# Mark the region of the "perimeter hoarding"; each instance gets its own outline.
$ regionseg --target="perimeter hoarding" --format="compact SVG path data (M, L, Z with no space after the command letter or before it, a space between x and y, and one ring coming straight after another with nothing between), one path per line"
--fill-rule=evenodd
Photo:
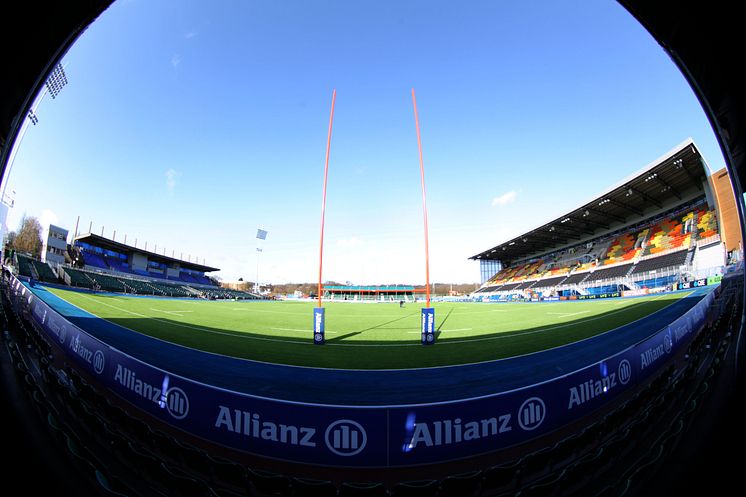
M73 363L130 404L171 425L208 441L251 454L305 464L339 467L397 467L439 463L499 450L535 439L575 421L600 408L647 379L694 338L706 319L706 311L715 295L711 292L686 313L669 325L638 344L580 370L520 389L481 397L433 404L359 407L288 402L259 397L225 390L169 373L110 347L69 322L14 278L10 286L12 300L30 312L30 316L50 341L58 344Z

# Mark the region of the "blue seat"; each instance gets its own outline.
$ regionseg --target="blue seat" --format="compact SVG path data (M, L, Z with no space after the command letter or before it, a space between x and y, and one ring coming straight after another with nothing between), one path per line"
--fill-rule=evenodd
M388 495L386 486L382 483L361 483L343 482L340 486L338 494L339 497L384 497Z
M316 497L337 496L337 488L331 481L300 478L293 478L291 482L293 497Z
M245 493L248 487L247 473L244 467L238 464L228 460L208 455L209 465L212 475L211 480L216 487L234 490L240 490Z
M130 495L129 490L120 480L107 475L96 468L95 473L96 480L103 491L105 495L118 496L126 496Z
M490 495L505 492L516 488L521 469L520 460L509 463L494 466L484 471L482 483L482 491L486 494Z
M465 497L477 494L481 486L482 478L482 471L473 471L465 473L450 476L444 479L440 484L439 497Z
M420 481L403 482L398 484L393 488L392 495L396 497L430 497L435 496L439 488L439 480L422 480Z
M286 495L290 488L290 479L282 475L270 472L248 468L247 471L247 475L250 483L261 495L262 493L270 495Z

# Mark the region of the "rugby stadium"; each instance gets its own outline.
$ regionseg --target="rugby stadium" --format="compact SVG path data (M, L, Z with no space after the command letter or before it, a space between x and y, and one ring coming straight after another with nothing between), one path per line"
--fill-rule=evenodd
M58 495L279 496L456 496L665 495L703 482L672 470L689 454L698 463L711 457L698 437L720 440L702 421L733 406L727 393L735 383L743 322L743 220L740 157L727 152L728 168L711 173L694 140L686 137L680 144L661 144L661 155L598 194L498 245L472 248L481 273L481 286L467 296L426 295L436 319L426 330L422 287L326 285L318 297L326 309L323 346L315 342L311 318L318 301L308 298L269 299L257 292L229 288L210 275L219 268L98 235L51 226L41 259L11 249L4 252L2 284L4 410L14 415L8 452L19 472L25 465L47 473L30 489L55 488ZM3 98L3 167L28 100L43 85L63 52L110 2L89 2L66 10L49 41L18 64L17 92ZM644 24L664 22L657 11L621 1ZM711 102L713 86L694 84L702 101ZM703 52L679 52L695 61ZM713 121L723 117L704 105Z

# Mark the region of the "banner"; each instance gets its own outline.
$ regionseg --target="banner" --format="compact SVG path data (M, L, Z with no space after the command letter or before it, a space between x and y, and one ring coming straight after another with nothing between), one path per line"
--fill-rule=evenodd
M208 441L251 454L299 463L340 467L392 467L439 463L499 450L540 437L571 423L602 407L649 378L690 342L705 322L707 309L714 298L713 291L672 323L636 345L584 368L535 385L528 385L521 389L463 400L416 405L356 406L327 405L275 400L222 389L173 374L134 358L101 342L65 319L16 280L11 283L12 301L30 310L30 316L50 341L58 345L72 362L131 405L177 428ZM313 382L313 368L304 371Z
M649 291L647 288L637 288L639 289L630 290L626 290L621 292L623 297L638 296L648 295Z
M620 297L621 293L618 291L614 292L609 292L598 294L577 295L577 300L599 299L610 298Z

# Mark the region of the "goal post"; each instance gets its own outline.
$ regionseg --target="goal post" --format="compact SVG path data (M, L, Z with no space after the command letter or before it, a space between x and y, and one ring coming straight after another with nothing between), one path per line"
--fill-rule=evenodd
M435 332L434 328L435 320L435 309L430 306L429 256L428 221L424 167L421 136L419 122L416 97L414 87L411 91L413 105L418 147L421 178L422 201L423 211L424 233L425 259L426 293L426 306L422 308L421 321L421 340L423 345L430 345L435 343Z
M325 343L324 336L324 330L325 314L322 301L322 280L323 258L324 230L325 210L329 161L330 149L334 111L336 96L336 89L333 89L331 108L329 120L324 170L324 174L322 194L321 216L320 239L319 262L319 273L317 293L318 301L318 307L314 308L313 328L314 332L313 337L313 343L320 345Z

